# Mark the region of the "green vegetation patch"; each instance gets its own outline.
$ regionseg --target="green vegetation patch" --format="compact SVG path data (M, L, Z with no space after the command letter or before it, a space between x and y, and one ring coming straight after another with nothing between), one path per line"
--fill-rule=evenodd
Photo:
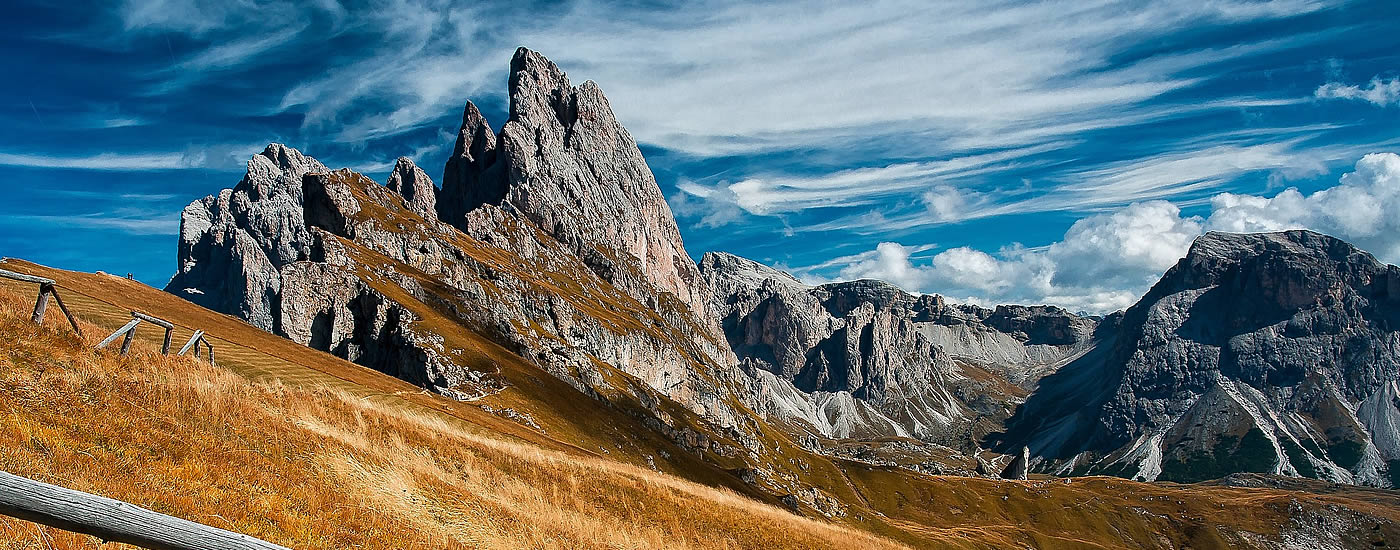
M1307 454L1298 444L1294 443L1291 439L1283 438L1280 442L1289 460L1297 470L1300 476L1317 479L1318 475L1317 472Z
M1174 456L1164 462L1159 480L1189 483L1221 478L1231 473L1242 472L1250 472L1261 473L1271 471L1278 459L1272 445L1258 428L1252 428L1241 438L1230 436L1221 436L1210 453L1203 453L1188 457L1184 460Z

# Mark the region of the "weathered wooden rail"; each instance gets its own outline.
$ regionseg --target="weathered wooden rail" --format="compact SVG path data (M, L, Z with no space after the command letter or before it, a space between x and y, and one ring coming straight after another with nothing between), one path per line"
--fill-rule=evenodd
M0 471L0 514L70 531L96 536L106 542L119 542L153 550L290 550L283 547L245 535L162 514L121 501L32 480ZM38 284L39 292L32 317L35 323L42 323L50 296L56 302L75 332L81 337L82 333L75 319L58 294L56 280L0 269L0 277ZM124 336L120 353L129 353L136 327L144 321L165 329L161 353L170 354L175 324L142 312L131 311L132 319L95 346L100 349L110 344L120 336ZM205 331L198 329L178 353L182 356L192 350L197 358L201 343L207 349L209 363L214 364L214 346L207 340Z
M124 355L128 353L134 337L135 330L140 323L144 321L160 327L165 330L161 352L168 355L171 351L174 324L162 319L144 313L133 311L131 320L98 343L96 348L101 349L113 342L120 336L124 336L120 352ZM214 348L205 337L206 333L202 330L196 330L192 337L179 351L177 355L184 355L192 349L196 358L199 354L199 347L202 342L207 350L209 363L214 364Z
M18 281L34 283L39 285L39 292L32 315L33 322L41 323L46 312L50 296L55 301L75 332L81 336L82 332L73 316L67 308L57 291L56 280L29 275L6 270L0 268L0 277L7 278Z
M202 330L197 330L187 342L179 351L177 355L184 355L192 349L195 357L199 356L199 347L201 343L206 347L210 364L214 364L214 347L205 337L205 332Z
M65 530L95 536L106 542L119 542L153 550L290 550L284 547L249 536L159 513L121 501L32 480L0 471L0 514Z

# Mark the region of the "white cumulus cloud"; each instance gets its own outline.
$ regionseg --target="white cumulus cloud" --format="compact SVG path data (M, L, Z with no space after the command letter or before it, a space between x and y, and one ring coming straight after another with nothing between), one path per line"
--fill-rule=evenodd
M1194 239L1206 231L1263 232L1305 228L1342 238L1390 263L1400 260L1400 154L1374 153L1366 155L1333 186L1307 195L1292 187L1272 197L1226 193L1212 197L1210 217L1184 216L1178 206L1163 199L1134 203L1117 210L1088 216L1075 222L1058 242L1032 249L1013 244L992 254L965 246L944 250L923 261L914 255L930 248L881 242L874 251L795 271L800 273L838 266L837 280L869 278L885 280L913 292L936 293L976 303L1049 303L1076 310L1104 313L1129 306L1187 252Z
M1295 188L1288 189L1270 198L1225 193L1212 198L1212 214L1206 225L1211 229L1236 232L1273 231L1287 229L1306 228L1343 238L1387 261L1400 261L1400 156L1393 153L1374 153L1366 155L1356 163L1355 170L1342 176L1338 185L1305 196Z
M1315 97L1322 99L1344 99L1365 101L1383 107L1395 104L1400 104L1400 78L1392 78L1385 81L1378 76L1371 80L1367 86L1351 85L1335 82L1329 82L1318 87L1314 93Z

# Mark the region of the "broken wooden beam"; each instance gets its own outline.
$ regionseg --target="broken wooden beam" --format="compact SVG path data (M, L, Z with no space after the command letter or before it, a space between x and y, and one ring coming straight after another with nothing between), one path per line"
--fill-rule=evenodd
M111 343L119 336L130 333L142 321L139 319L133 319L122 327L118 329L99 343L96 347L96 349L100 349Z
M94 536L106 542L124 543L152 550L290 550L284 547L249 536L159 513L121 501L32 480L0 471L0 514L70 531Z
M196 348L196 356L198 352L197 347L198 343L202 338L204 334L204 330L196 330L192 337L187 342L179 351L176 355L184 355L192 349L190 348Z

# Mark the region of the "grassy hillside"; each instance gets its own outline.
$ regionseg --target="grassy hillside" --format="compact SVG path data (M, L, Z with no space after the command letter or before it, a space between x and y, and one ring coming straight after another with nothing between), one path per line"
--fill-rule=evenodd
M43 328L28 322L35 286L0 279L0 470L121 499L192 520L248 533L297 548L896 548L902 547L1173 548L1276 547L1275 542L1318 527L1352 547L1397 543L1400 499L1396 492L1327 488L1301 481L1282 489L1136 483L1110 477L1018 482L934 476L817 456L785 444L773 459L803 465L849 508L836 524L799 517L774 505L777 497L750 490L735 474L689 456L626 415L596 402L485 341L478 350L512 373L512 387L492 403L530 412L542 431L471 404L447 400L385 375L292 343L138 283L117 277L61 271L8 260L0 267L55 278L66 301L85 322L86 340L78 340L53 313ZM145 325L133 356L91 350L92 343L127 320L129 309L140 309L175 322L177 344L197 328L208 330L217 345L219 365L152 354L162 332ZM0 518L0 548L97 548L96 540Z
M157 355L146 342L128 357L90 350L100 327L87 324L88 340L79 340L55 321L41 328L28 323L29 297L7 288L0 291L0 429L0 469L77 489L120 498L163 512L242 532L298 548L577 548L581 547L762 548L898 548L898 544L846 528L806 519L735 494L622 463L474 433L435 416L326 385L254 381L201 361ZM96 539L44 529L14 519L0 521L0 539L10 548L96 548Z

